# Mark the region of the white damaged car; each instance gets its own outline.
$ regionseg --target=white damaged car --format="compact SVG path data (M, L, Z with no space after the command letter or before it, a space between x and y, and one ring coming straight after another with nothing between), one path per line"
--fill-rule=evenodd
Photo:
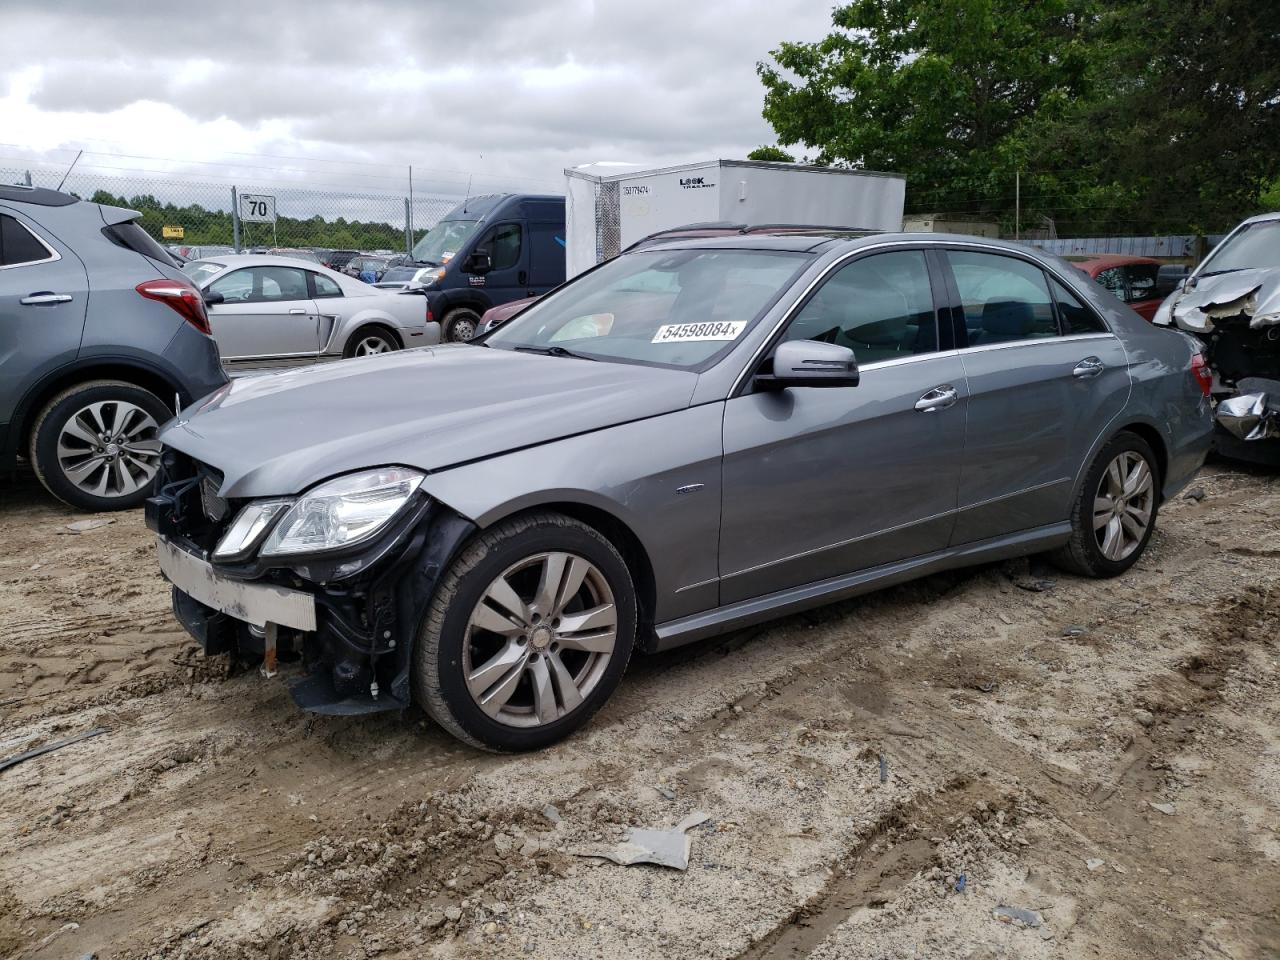
M1234 229L1186 279L1177 285L1155 314L1153 324L1175 327L1195 335L1204 345L1204 356L1213 375L1211 391L1216 404L1217 431L1216 446L1223 454L1237 459L1280 466L1280 211L1249 218Z

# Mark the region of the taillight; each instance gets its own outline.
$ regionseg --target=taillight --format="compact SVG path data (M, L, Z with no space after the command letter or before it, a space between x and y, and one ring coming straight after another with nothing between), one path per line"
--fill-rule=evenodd
M204 301L198 289L186 281L167 279L154 279L139 284L134 288L143 297L165 303L180 314L186 321L205 334L212 334Z
M424 296L424 301L426 301L426 322L431 324L434 320L432 311L429 300L428 302Z
M1202 394L1206 397L1210 396L1213 380L1213 374L1202 354L1197 352L1192 356L1191 371L1201 390Z

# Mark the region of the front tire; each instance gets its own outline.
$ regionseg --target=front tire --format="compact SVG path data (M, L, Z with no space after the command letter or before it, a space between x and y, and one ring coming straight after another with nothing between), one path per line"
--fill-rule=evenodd
M541 513L509 520L483 533L466 546L441 581L419 635L414 655L413 685L415 701L446 731L471 745L495 751L521 751L543 748L576 732L603 705L621 680L634 647L637 617L635 591L628 568L615 547L595 529L561 514Z
M448 312L444 318L442 330L442 339L446 342L467 342L474 338L479 328L481 320L480 314L470 308L458 307Z
M1160 476L1158 462L1150 445L1138 435L1126 431L1120 433L1104 446L1091 465L1073 507L1071 518L1072 534L1067 544L1050 555L1051 561L1067 571L1095 578L1107 578L1119 575L1134 565L1144 552L1154 531L1159 505Z
M31 433L29 455L36 475L50 493L69 505L87 511L110 511L138 507L150 493L160 460L159 429L173 414L155 394L127 382L103 380L76 385L55 396L38 415Z

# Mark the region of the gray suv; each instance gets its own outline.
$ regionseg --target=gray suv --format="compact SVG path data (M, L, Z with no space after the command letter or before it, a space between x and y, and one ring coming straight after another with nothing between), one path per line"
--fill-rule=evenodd
M1213 420L1197 344L1188 335L1154 327L1069 265L1012 243L918 234L853 238L814 234L677 239L627 253L576 278L480 340L235 382L163 431L165 487L146 507L178 618L208 649L263 656L268 674L287 652L309 667L292 692L306 709L347 714L420 705L456 737L494 749L529 749L553 742L580 726L614 691L633 652L659 650L948 568L1043 551L1082 576L1117 576L1137 561L1150 541L1160 504L1187 483L1206 457Z
M226 383L201 296L165 252L139 225L137 212L86 202L54 190L0 185L0 469L10 469L25 455L47 490L66 503L85 510L111 510L139 506L151 490L159 462L159 428L176 410Z

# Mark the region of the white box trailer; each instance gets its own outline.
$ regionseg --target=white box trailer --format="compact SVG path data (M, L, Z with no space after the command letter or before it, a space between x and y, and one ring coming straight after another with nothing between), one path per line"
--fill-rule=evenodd
M694 223L775 224L863 228L880 231L901 230L906 182L901 175L774 162L714 160L657 169L640 169L636 164L596 163L566 169L566 277L575 276L655 232Z

